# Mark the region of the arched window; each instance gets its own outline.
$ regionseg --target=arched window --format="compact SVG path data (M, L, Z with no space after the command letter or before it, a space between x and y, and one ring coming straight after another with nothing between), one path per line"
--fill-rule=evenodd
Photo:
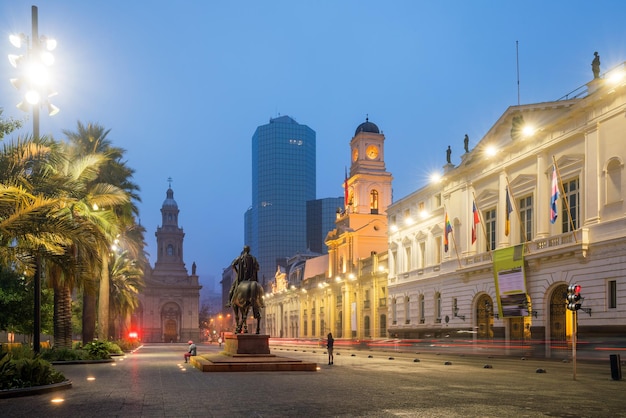
M378 199L379 195L377 190L372 190L370 193L370 208L371 214L378 214Z
M173 245L169 244L167 247L167 255L169 256L173 256L174 254L174 250Z

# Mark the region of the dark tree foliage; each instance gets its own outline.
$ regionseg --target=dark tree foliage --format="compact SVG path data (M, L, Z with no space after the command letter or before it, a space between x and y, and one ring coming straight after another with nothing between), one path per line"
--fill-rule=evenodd
M30 280L15 272L4 267L0 267L0 330L15 333L29 335L33 334L33 325L34 313L33 305L34 293L32 283ZM52 315L53 307L52 294L49 289L42 290L42 299L41 320L43 333L51 333L52 327Z

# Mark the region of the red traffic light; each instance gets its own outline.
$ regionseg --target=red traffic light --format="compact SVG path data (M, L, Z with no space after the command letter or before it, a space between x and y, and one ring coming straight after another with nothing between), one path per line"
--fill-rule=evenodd
M581 286L577 284L573 284L568 286L567 303L567 309L574 311L579 310L582 304L581 300L582 298L580 294Z
M568 287L568 293L573 293L577 294L581 292L581 286L577 284L573 284Z

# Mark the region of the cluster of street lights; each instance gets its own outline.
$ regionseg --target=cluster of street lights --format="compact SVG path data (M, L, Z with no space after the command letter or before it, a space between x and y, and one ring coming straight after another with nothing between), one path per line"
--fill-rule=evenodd
M10 79L11 84L17 89L24 92L23 100L16 106L21 110L27 112L33 110L33 134L34 138L39 138L39 107L46 107L51 117L59 112L59 108L52 104L49 99L58 93L50 88L50 74L48 70L54 63L54 57L51 52L56 48L56 40L43 36L39 36L38 29L38 10L36 6L32 6L32 33L30 45L28 36L22 33L10 35L9 39L12 45L19 49L25 48L27 53L19 55L11 54L7 57L12 66L21 72L20 77Z

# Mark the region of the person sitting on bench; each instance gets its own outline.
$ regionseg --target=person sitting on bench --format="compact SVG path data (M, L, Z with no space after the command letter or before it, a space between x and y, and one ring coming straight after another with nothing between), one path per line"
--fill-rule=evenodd
M185 364L186 362L187 364L189 357L198 355L197 354L197 348L193 341L189 340L188 342L189 346L188 353L187 351L184 355Z

